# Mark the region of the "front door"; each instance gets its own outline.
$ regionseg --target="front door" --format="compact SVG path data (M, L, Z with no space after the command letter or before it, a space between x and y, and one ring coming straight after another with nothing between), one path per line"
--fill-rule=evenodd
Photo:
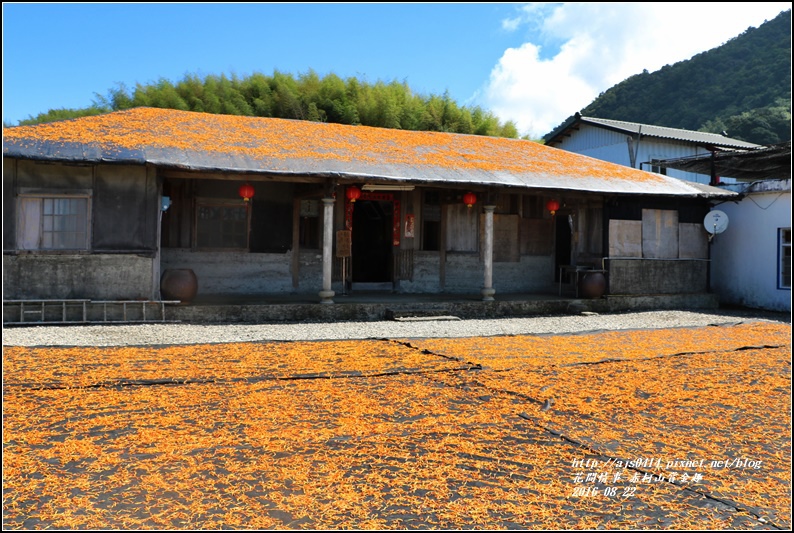
M352 219L352 283L392 283L392 257L394 205L393 201L375 200L360 200L355 202Z

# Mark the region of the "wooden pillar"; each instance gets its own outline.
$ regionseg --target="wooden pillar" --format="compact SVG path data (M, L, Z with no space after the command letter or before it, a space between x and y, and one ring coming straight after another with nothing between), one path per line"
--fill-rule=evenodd
M323 222L323 242L322 265L322 289L319 293L321 304L333 304L333 297L335 293L332 289L333 234L333 211L335 199L331 197L322 198L324 215Z
M494 301L495 290L492 286L493 276L493 235L494 231L493 216L496 205L484 205L485 214L484 249L483 253L484 261L484 285L481 291L483 297L483 301Z

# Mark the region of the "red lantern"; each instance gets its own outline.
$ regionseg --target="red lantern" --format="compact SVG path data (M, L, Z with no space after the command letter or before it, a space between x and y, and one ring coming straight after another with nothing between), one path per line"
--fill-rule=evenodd
M556 212L560 207L560 203L556 200L553 199L548 201L547 200L546 207L550 212L552 216L554 216Z
M346 192L346 196L349 201L353 203L362 196L361 190L356 186L354 185L347 188Z
M239 187L238 194L243 198L244 202L248 202L254 195L255 191L253 186L247 183Z
M469 208L470 208L476 203L477 199L475 194L470 192L466 193L463 197L463 203Z

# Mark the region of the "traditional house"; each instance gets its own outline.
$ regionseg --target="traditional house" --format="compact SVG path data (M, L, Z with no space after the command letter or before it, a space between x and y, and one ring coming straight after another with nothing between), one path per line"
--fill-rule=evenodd
M709 257L711 264L709 289L719 295L720 303L779 311L790 310L790 181L791 173L790 142L776 146L766 147L730 138L722 135L582 116L577 113L548 136L547 145L634 168L643 169L697 183L706 183L741 193L733 199L716 199L710 204L712 208L723 213L730 222L730 229L717 237L710 235Z
M707 291L707 235L701 223L710 199L732 197L735 193L581 156L530 141L433 132L418 132L277 119L205 114L164 109L140 108L92 117L5 129L3 151L3 299L159 300L166 272L191 269L198 279L198 295L317 294L321 303L332 303L336 292L381 288L400 293L468 293L491 301L496 293L558 293L562 275L586 268L608 272L609 294L694 293Z

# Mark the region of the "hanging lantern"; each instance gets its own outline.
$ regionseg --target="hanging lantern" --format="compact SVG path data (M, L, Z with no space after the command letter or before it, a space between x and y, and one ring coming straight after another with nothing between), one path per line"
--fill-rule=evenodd
M560 203L556 200L552 199L548 201L547 200L546 207L550 212L552 216L554 216L556 212L560 207Z
M248 202L254 195L255 191L253 186L247 183L243 185L238 189L238 194L243 198L244 202Z
M471 192L467 192L463 197L463 203L469 208L470 208L476 203L477 199L475 194Z
M354 185L347 188L346 192L346 196L349 201L353 203L362 196L361 190L356 186Z

